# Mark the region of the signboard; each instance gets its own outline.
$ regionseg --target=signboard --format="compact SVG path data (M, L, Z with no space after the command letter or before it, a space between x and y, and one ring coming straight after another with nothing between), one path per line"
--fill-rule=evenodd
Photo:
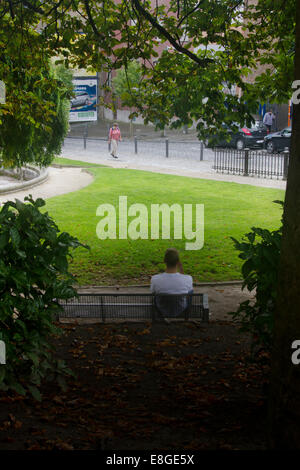
M0 80L0 104L5 104L6 100L6 97L5 86L4 82Z
M73 79L74 89L74 96L71 100L71 104L69 122L91 121L97 121L97 77L76 77Z

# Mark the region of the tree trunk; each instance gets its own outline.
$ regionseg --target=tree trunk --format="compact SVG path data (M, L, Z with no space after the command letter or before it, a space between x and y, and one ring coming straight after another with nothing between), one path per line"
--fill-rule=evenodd
M277 293L277 303L274 324L274 347L272 357L272 364L269 407L269 436L270 447L274 449L300 449L300 365L293 365L291 358L293 352L291 345L294 340L300 340L300 105L293 104L292 138L289 168L284 210L284 224L279 273L279 281ZM295 80L300 80L300 0L296 0L297 13L295 69Z

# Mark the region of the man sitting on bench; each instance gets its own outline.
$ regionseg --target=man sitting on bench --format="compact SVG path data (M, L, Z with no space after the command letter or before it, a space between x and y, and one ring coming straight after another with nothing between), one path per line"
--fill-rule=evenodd
M188 295L185 297L178 297L175 295L192 294L193 290L193 280L191 275L184 275L182 264L179 258L179 254L177 250L173 248L170 248L165 251L164 261L166 265L166 269L164 273L158 274L151 277L151 292L155 294L155 301L158 311L164 316L176 317L182 314L188 307ZM168 297L171 293L175 297Z

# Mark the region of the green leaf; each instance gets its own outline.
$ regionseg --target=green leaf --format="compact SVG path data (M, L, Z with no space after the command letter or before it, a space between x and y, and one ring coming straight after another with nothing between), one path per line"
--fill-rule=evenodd
M38 366L39 362L40 362L39 357L36 353L31 352L27 352L26 355L30 360L31 358L31 360L35 366Z
M39 390L36 386L32 385L27 385L27 387L34 399L38 400L36 401L41 401L42 399L41 394Z
M6 373L6 365L0 365L0 384L4 381Z
M14 390L17 393L24 396L25 394L26 396L26 391L24 387L19 383L13 382L15 383L10 384L10 388Z
M8 232L5 232L0 235L0 251L2 251L6 245L7 245L9 240L9 236Z
M20 236L18 230L17 231L16 227L11 227L10 230L10 235L12 242L13 246L16 248L18 248L20 244Z

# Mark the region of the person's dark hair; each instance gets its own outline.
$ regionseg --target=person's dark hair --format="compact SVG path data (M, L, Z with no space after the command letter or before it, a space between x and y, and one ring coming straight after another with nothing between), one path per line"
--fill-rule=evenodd
M177 264L179 261L179 255L178 251L174 248L170 248L165 251L164 261L168 268L174 268Z

